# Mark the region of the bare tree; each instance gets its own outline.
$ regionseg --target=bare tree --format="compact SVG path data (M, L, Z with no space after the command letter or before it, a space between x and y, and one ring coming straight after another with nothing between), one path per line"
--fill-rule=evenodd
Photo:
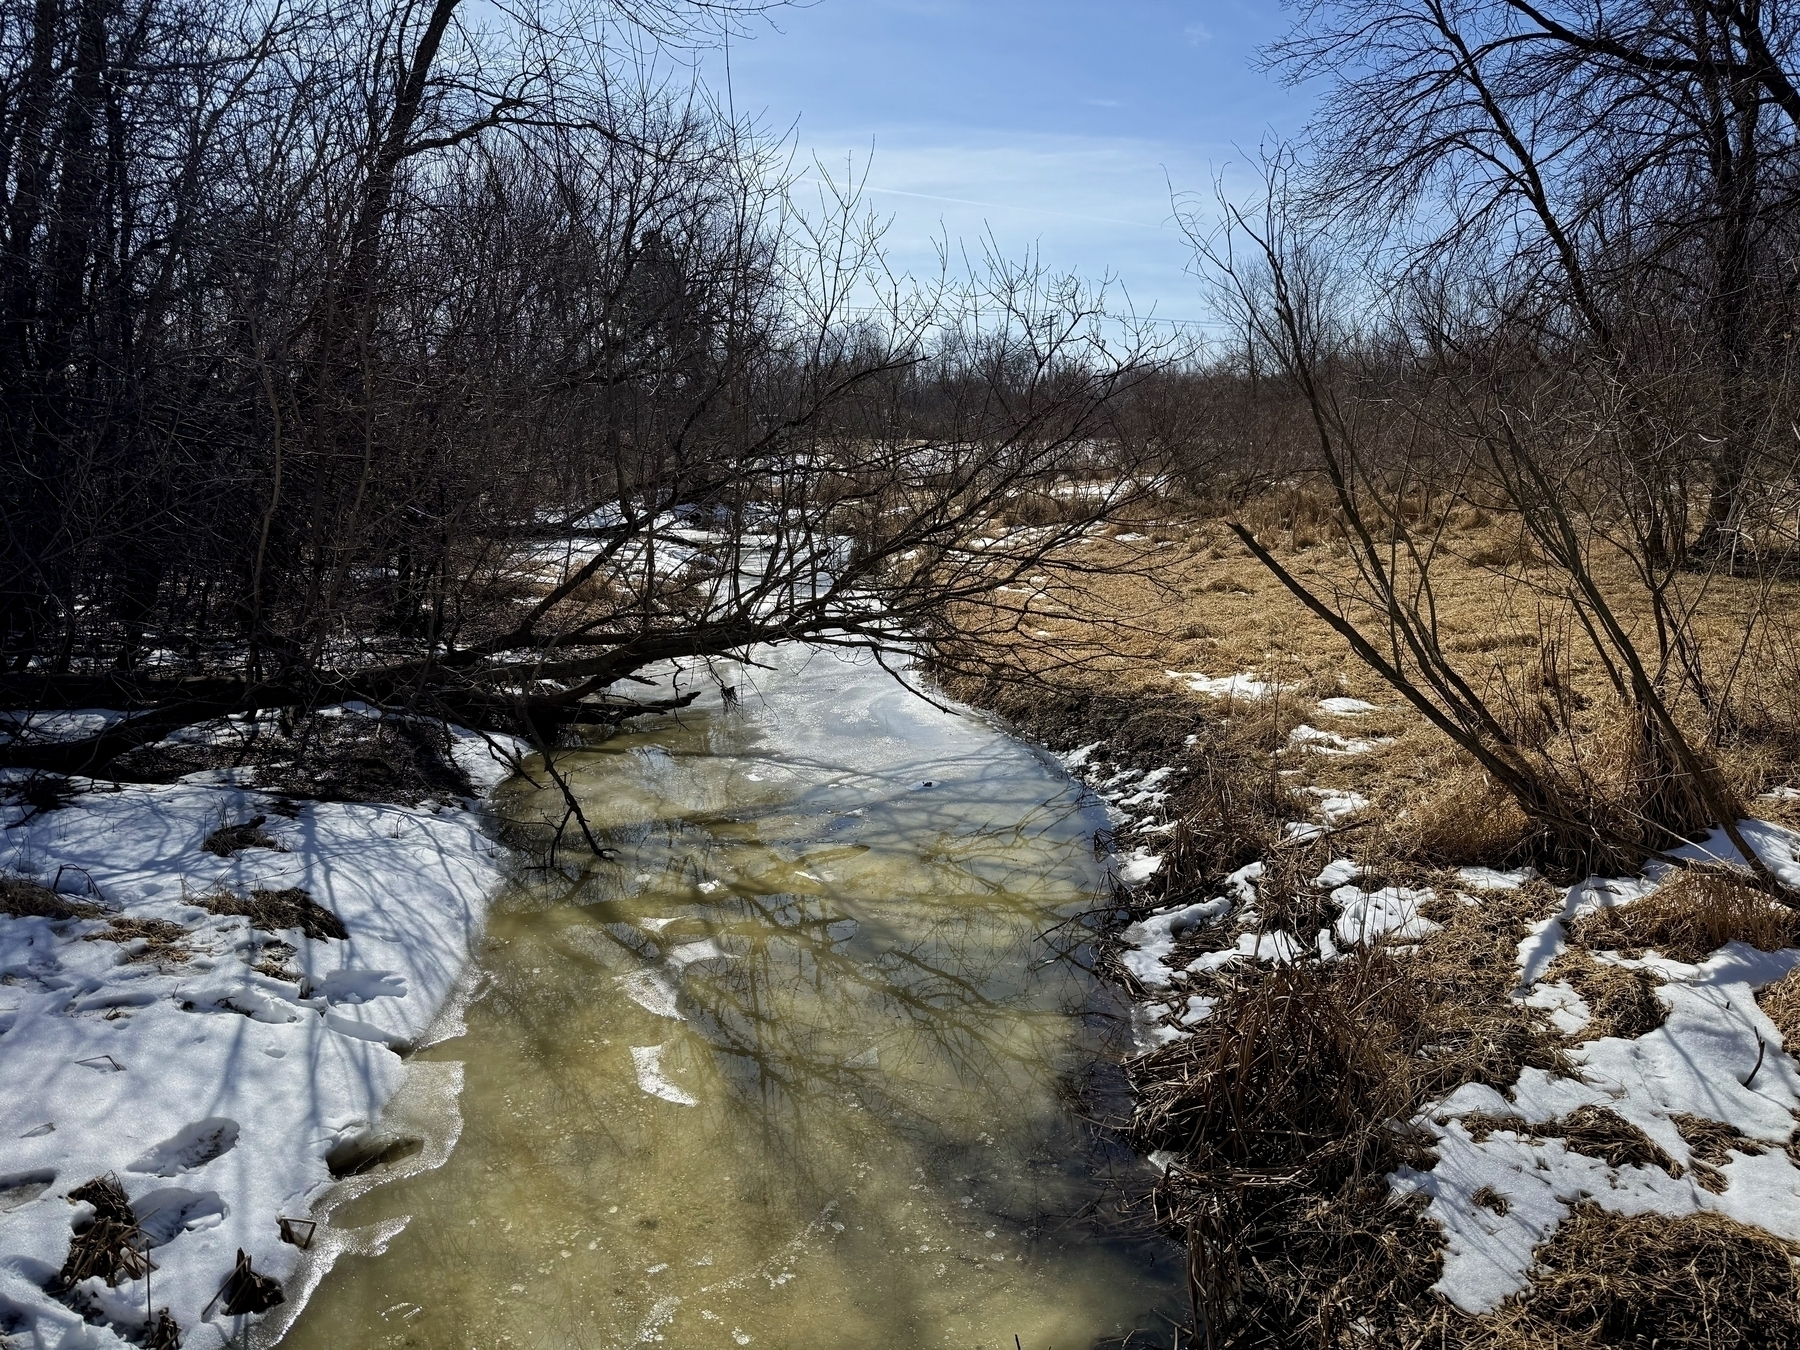
M234 11L200 26L144 0L145 56L126 59L112 10L95 17L117 111L101 144L122 189L94 194L71 152L84 103L78 63L53 63L48 121L33 121L33 42L81 44L81 25L59 11L7 10L17 77L0 90L18 153L3 180L17 211L57 189L55 210L14 232L15 334L27 354L8 399L5 696L14 707L114 705L139 716L85 743L6 745L8 763L93 771L182 722L265 708L305 709L345 697L549 737L569 722L616 720L631 707L607 691L653 662L790 639L883 645L930 632L956 604L1039 568L1128 490L1142 433L1117 413L1162 353L1148 335L1104 320L1100 297L1076 283L992 257L963 277L895 278L855 192L833 189L803 210L785 148L689 94L642 84L608 66L597 24L742 17L752 6L573 13L473 30L456 7ZM1104 462L1124 487L1042 528L1010 523L1017 495Z

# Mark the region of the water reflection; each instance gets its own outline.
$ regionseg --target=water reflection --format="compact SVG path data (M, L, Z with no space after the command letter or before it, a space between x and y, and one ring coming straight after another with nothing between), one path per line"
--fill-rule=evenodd
M1072 962L1046 961L1042 930L1088 903L1099 881L1091 845L1094 826L1067 785L1021 746L854 672L804 667L747 711L695 713L604 742L566 764L592 824L617 856L522 882L490 924L486 995L469 1011L467 1035L426 1054L467 1062L463 1137L445 1168L374 1190L332 1216L338 1227L413 1216L383 1257L342 1261L290 1336L289 1345L552 1346L970 1346L1083 1347L1140 1330L1132 1345L1156 1345L1179 1304L1165 1251L1099 1240L1082 1220L1102 1200L1104 1147L1067 1107L1068 1080L1091 1061L1108 1024L1104 996ZM504 804L514 821L561 818L559 801L519 783Z

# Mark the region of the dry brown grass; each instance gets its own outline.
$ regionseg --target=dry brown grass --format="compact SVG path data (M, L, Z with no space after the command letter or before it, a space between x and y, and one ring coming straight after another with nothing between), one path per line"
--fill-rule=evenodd
M134 1211L116 1177L109 1175L96 1177L67 1193L70 1201L87 1202L96 1210L92 1221L75 1231L67 1257L56 1281L64 1290L89 1277L100 1277L110 1289L121 1279L138 1279L156 1267L144 1250L145 1242Z
M1633 1039L1654 1030L1666 1020L1668 1008L1655 993L1659 981L1648 971L1599 962L1585 949L1576 945L1556 960L1543 977L1548 983L1565 982L1588 1004L1590 1020L1573 1039L1586 1041L1609 1037Z
M1550 838L1444 737L1352 657L1345 643L1256 565L1221 523L1199 515L1179 522L1183 544L1131 560L1109 541L1095 541L1059 599L1069 611L1034 619L1007 661L1039 686L1020 702L1155 707L1171 732L1133 751L1118 719L1024 716L1020 726L1060 749L1098 739L1142 768L1181 731L1199 738L1169 813L1180 821L1160 877L1158 903L1215 893L1218 875L1257 858L1266 863L1257 906L1265 925L1305 935L1332 922L1330 899L1310 883L1322 859L1350 854L1389 884L1435 887L1428 916L1445 926L1408 957L1374 950L1332 967L1233 967L1204 982L1220 1003L1193 1036L1134 1060L1129 1070L1140 1101L1133 1142L1179 1155L1158 1189L1158 1215L1188 1241L1197 1302L1237 1345L1571 1346L1791 1346L1799 1319L1784 1246L1725 1220L1621 1220L1583 1206L1540 1253L1539 1284L1493 1317L1465 1319L1430 1294L1441 1238L1412 1203L1389 1198L1384 1174L1429 1143L1393 1125L1464 1082L1509 1088L1525 1065L1561 1070L1567 1041L1512 1000L1518 939L1561 901L1549 883L1483 894L1469 907L1431 867L1533 861L1559 883L1603 858L1589 845ZM1701 822L1697 787L1656 754L1562 599L1566 587L1506 512L1416 501L1408 518L1443 528L1431 595L1446 653L1560 795L1627 838L1666 847L1671 831ZM1800 585L1710 578L1692 634L1714 703L1677 705L1681 724L1719 759L1713 789L1729 801L1800 776ZM1770 948L1796 943L1793 917L1744 889L1684 876L1647 901L1586 920L1548 979L1568 981L1593 1013L1578 1039L1642 1036L1667 1016L1653 975L1595 961L1583 943L1701 958L1730 939ZM1239 516L1295 576L1321 596L1352 601L1359 581L1328 496L1302 482L1243 505ZM1491 1121L1620 1164L1683 1170L1642 1131L1612 1112L1592 1108L1543 1125ZM1362 823L1304 847L1276 844L1280 823L1307 815L1306 785L1356 790L1375 804ZM1654 622L1626 560L1600 549L1593 564L1623 623L1654 652ZM1187 691L1166 672L1253 673L1282 687L1279 700L1233 702ZM1285 744L1295 722L1391 742L1355 757L1303 753ZM1697 1183L1717 1189L1725 1138L1699 1121L1686 1126ZM1800 975L1762 996L1786 1036L1800 1031ZM1333 720L1315 700L1344 694L1376 704L1379 712ZM1766 605L1749 647L1743 640L1750 616ZM1185 941L1222 946L1222 928ZM994 706L966 685L957 695Z
M203 850L220 857L228 857L242 849L258 847L280 852L286 851L279 841L261 829L268 818L264 815L258 815L238 825L222 825L207 836L202 845Z
M102 941L124 945L143 944L125 956L126 963L179 963L187 961L191 954L185 944L189 931L178 924L164 919L148 918L114 917L105 929L84 935L85 941Z
M1373 948L1337 964L1241 968L1221 984L1222 1002L1190 1038L1153 1051L1127 1068L1139 1099L1132 1135L1141 1149L1168 1148L1182 1155L1158 1189L1159 1210L1200 1254L1201 1301L1229 1311L1230 1345L1326 1345L1353 1323L1363 1322L1376 1343L1408 1343L1423 1317L1447 1335L1452 1324L1426 1292L1437 1276L1439 1234L1421 1218L1421 1204L1390 1198L1385 1175L1401 1164L1429 1166L1430 1136L1396 1126L1415 1117L1424 1103L1468 1081L1509 1086L1527 1064L1552 1069L1560 1063L1554 1039L1534 1031L1526 1011L1508 998L1517 941L1551 901L1544 887L1493 893L1479 908L1446 902L1432 911L1446 925L1407 959ZM1281 909L1294 925L1324 918L1320 891L1304 881L1318 866L1318 853L1263 877L1258 911Z
M1233 1344L1329 1343L1333 1328L1373 1313L1378 1318L1418 1301L1437 1275L1436 1232L1420 1216L1420 1205L1389 1202L1384 1174L1402 1163L1424 1164L1429 1137L1388 1128L1386 1122L1407 1117L1421 1087L1409 1067L1416 992L1380 952L1332 967L1285 966L1257 974L1238 986L1192 1039L1161 1048L1129 1066L1139 1103L1133 1134L1140 1148L1171 1148L1182 1154L1158 1188L1158 1211L1187 1236L1196 1298L1214 1322L1226 1321Z
M1670 1350L1793 1350L1800 1345L1800 1283L1793 1261L1800 1248L1716 1214L1618 1216L1587 1202L1577 1204L1549 1241L1538 1249L1532 1283L1524 1294L1486 1321L1490 1337L1471 1342L1511 1350L1556 1346L1569 1350L1598 1350L1602 1347L1652 1347Z
M1447 858L1465 840L1474 856L1505 859L1535 847L1540 866L1580 867L1592 841L1527 840L1510 803L1484 812L1485 784L1440 781L1468 773L1467 766L1443 763L1448 743L1355 660L1339 637L1257 567L1220 521L1199 514L1167 523L1187 544L1132 558L1125 573L1105 570L1127 556L1107 540L1093 542L1078 559L1094 570L1069 576L1058 597L1069 610L1037 617L1012 637L1006 660L1058 687L1104 689L1122 696L1172 688L1166 670L1197 670L1213 676L1248 670L1280 680L1297 700L1341 692L1383 705L1376 716L1317 724L1352 734L1399 736L1388 750L1352 758L1288 755L1321 785L1351 788L1371 797L1386 820L1408 812L1420 859ZM1692 783L1646 750L1640 728L1623 715L1610 676L1561 598L1563 581L1521 541L1517 517L1465 504L1450 508L1432 575L1432 602L1444 644L1462 676L1542 757L1560 792L1628 838L1663 846L1672 841L1644 819L1689 822L1698 812ZM1717 754L1724 796L1741 798L1794 777L1800 743L1800 584L1696 576L1677 585L1707 586L1692 634L1715 704L1678 706L1680 720ZM1299 481L1242 505L1238 514L1301 580L1325 597L1352 597L1359 587L1356 569L1335 528L1333 500L1316 485ZM1627 560L1601 547L1595 556L1596 575L1626 627L1655 655L1655 626ZM1218 699L1183 693L1201 717L1221 711ZM1745 623L1759 609L1767 615L1745 648ZM1228 715L1254 716L1254 708L1241 704ZM1133 521L1133 531L1154 530L1156 522Z
M194 902L212 914L242 916L248 918L254 927L270 932L298 928L310 939L346 939L347 931L338 916L321 906L303 888L288 888L281 890L253 890L248 899L224 890L200 898Z
M1569 932L1581 945L1598 950L1617 950L1633 958L1651 949L1666 957L1686 962L1700 962L1729 942L1742 942L1767 952L1800 945L1800 912L1724 876L1682 870L1646 897L1629 904L1605 908L1576 920Z
M1669 1117L1684 1141L1688 1144L1694 1161L1718 1167L1729 1163L1731 1150L1747 1156L1761 1156L1766 1150L1763 1145L1746 1137L1738 1128L1728 1123L1678 1112Z
M0 914L16 917L40 917L56 920L75 918L98 918L107 913L103 908L92 903L72 900L26 878L0 875Z
M1626 1166L1656 1167L1678 1178L1684 1170L1640 1128L1607 1108L1591 1105L1578 1108L1558 1120L1532 1127L1533 1136L1560 1138L1570 1151L1599 1159L1614 1168Z
M1767 986L1757 994L1758 1003L1774 1023L1782 1037L1784 1048L1788 1054L1800 1057L1800 968L1796 968L1781 979Z
M1440 865L1484 864L1504 867L1520 861L1527 852L1530 823L1515 802L1501 790L1478 767L1452 755L1453 767L1437 787L1426 789L1403 815L1391 819L1392 846L1405 856Z

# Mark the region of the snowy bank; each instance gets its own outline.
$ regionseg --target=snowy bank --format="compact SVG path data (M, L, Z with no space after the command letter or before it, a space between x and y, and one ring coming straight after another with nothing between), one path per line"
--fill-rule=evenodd
M279 1220L307 1221L352 1147L369 1140L383 1108L408 1073L400 1054L421 1039L458 980L501 874L495 846L465 804L415 808L351 803L284 803L206 772L166 786L73 782L79 793L57 810L0 805L0 873L54 890L78 911L72 917L0 917L0 1310L0 1335L37 1350L113 1347L146 1339L148 1310L171 1313L186 1350L209 1350L242 1331L246 1317L228 1317L216 1297L243 1251L256 1273L286 1283L303 1259ZM66 1196L98 1176L116 1179L148 1244L149 1282L122 1272L114 1289L97 1274L65 1287L61 1277L77 1230L89 1227L96 1208ZM484 791L507 775L478 737L462 735L454 746L461 764ZM261 817L262 842L219 857L201 847L211 833ZM259 925L228 910L263 893ZM304 1240L311 1227L298 1222L286 1231Z
M1662 982L1655 993L1667 1011L1664 1024L1640 1036L1594 1038L1567 1051L1571 1077L1528 1067L1504 1095L1479 1083L1466 1085L1424 1111L1417 1121L1436 1136L1437 1164L1424 1171L1404 1169L1392 1178L1397 1190L1428 1197L1427 1215L1444 1233L1444 1266L1435 1288L1465 1312L1484 1313L1527 1287L1536 1253L1580 1200L1619 1215L1717 1213L1789 1240L1800 1240L1800 1170L1793 1139L1800 1110L1800 1071L1754 993L1800 965L1800 948L1767 953L1733 941L1697 965L1657 958L1631 962L1612 952L1591 953L1597 961L1650 968ZM1543 921L1519 947L1520 1001L1548 1011L1559 1031L1578 1039L1589 1010L1569 986L1540 979L1566 945L1566 922L1602 906L1632 904L1650 895L1672 872L1663 864L1643 878L1590 878L1568 889L1560 916ZM1615 1165L1565 1144L1563 1122L1600 1110L1640 1133L1654 1162ZM1765 821L1742 821L1739 830L1775 875L1787 886L1800 886L1800 835ZM1720 833L1679 851L1699 861L1743 862Z

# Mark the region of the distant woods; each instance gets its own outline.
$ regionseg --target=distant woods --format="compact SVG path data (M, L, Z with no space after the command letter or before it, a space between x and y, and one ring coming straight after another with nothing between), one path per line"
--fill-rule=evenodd
M90 768L164 727L200 716L354 696L538 731L616 714L594 702L645 664L788 636L883 642L1028 569L1131 488L1132 447L1147 442L1122 409L1156 355L1078 284L989 257L962 279L894 277L854 191L791 162L788 150L689 91L646 83L619 57L654 40L701 41L760 6L676 1L508 11L447 0L421 5L299 0L0 0L0 660L6 707L112 705L150 714L75 751L5 749L11 762ZM1060 508L1040 530L981 538L989 525L1070 475L1108 482L1089 515Z

